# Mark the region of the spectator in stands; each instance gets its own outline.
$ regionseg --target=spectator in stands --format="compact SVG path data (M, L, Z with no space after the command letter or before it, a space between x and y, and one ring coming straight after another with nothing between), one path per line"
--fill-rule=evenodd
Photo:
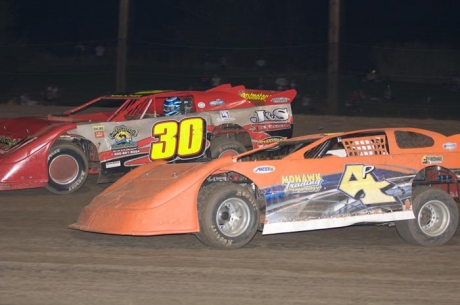
M32 100L30 97L27 93L22 93L19 98L20 102L20 105L36 105L38 104L37 101Z
M286 77L284 76L279 76L275 81L276 88L278 91L282 91L288 89L289 83Z
M48 104L49 104L57 100L58 98L58 94L59 90L57 86L54 84L50 84L46 89L44 93L43 100Z
M78 43L75 47L75 55L77 60L79 60L84 57L85 57L86 53L86 49L84 45L80 43Z
M348 107L352 107L350 108L354 111L361 111L361 104L366 101L366 97L364 91L361 89L357 90L355 90L350 94L349 99L345 102L345 106Z
M392 101L393 99L393 93L391 85L387 85L387 86L384 92L384 99L388 101Z
M211 79L211 83L212 87L216 87L220 85L221 83L221 78L216 74L215 73Z
M103 61L105 54L105 48L102 44L98 44L95 49L95 52L96 60L99 62Z
M306 95L302 96L301 103L301 107L300 112L303 113L307 113L313 111L314 109L312 102L312 99L310 95L308 94L304 94Z
M220 64L221 70L222 72L226 72L227 68L227 57L224 55L223 55L220 60Z
M362 81L365 82L380 82L384 81L384 79L375 69L366 74Z
M456 74L452 76L451 83L451 91L452 91L456 92L460 90L460 77Z
M375 82L377 78L377 74L376 70L374 70L370 71L370 72L366 74L365 78L362 80L365 82Z
M262 89L260 90L266 89L266 81L264 77L263 76L259 76L258 79L258 81L255 88L258 89Z
M255 64L257 68L260 72L264 72L266 71L266 67L267 63L266 60L261 57L260 58L256 60Z
M201 90L205 90L210 89L211 85L211 81L207 73L208 72L204 72L202 76L200 81L201 89Z
M209 70L210 66L211 57L209 53L205 53L204 55L203 62L203 67L205 70Z

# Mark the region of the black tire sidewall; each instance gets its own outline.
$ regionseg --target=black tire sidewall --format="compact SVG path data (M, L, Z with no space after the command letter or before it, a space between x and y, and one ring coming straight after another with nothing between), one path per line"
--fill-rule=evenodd
M233 183L217 183L207 186L206 195L200 197L199 208L200 233L197 234L198 239L208 245L216 248L225 249L239 248L250 242L256 233L258 228L259 216L258 206L253 194L243 187ZM251 219L247 230L238 236L230 237L223 233L216 222L216 215L221 203L230 198L237 198L243 200L249 208Z
M401 236L411 243L427 246L439 246L445 244L454 236L458 226L458 217L459 217L457 205L451 196L442 190L434 188L426 188L417 192L412 203L412 206L415 217L415 219L403 221L406 223L401 223L400 227L402 232ZM419 213L423 205L430 200L437 200L444 203L449 212L450 216L448 226L443 233L436 237L427 235L421 229L418 222ZM398 231L400 230L398 227L398 223L396 223ZM407 235L406 239L403 235Z
M213 141L211 141L210 154L212 159L218 158L224 151L231 150L241 153L246 152L246 150L245 146L241 143L235 140L231 139L217 139Z
M49 154L47 170L48 174L48 183L46 187L51 192L58 194L66 194L74 192L80 188L85 182L87 178L88 174L88 163L83 153L80 148L73 144L69 143L56 143L51 149ZM79 172L76 178L72 181L67 184L60 184L53 181L49 173L49 166L54 159L62 155L68 155L73 157L77 161L79 168Z

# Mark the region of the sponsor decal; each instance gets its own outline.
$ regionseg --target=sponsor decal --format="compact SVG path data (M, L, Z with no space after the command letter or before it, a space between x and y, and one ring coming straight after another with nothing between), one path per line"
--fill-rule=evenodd
M253 169L254 174L255 173L262 174L269 173L275 171L276 168L274 166L270 166L268 165L266 166L259 166Z
M140 153L140 150L137 148L124 148L120 149L114 148L117 149L113 151L111 155L115 157L125 156L128 155L136 154Z
M251 129L250 130L255 132L256 131L261 131L278 130L282 130L291 128L291 124L289 123L281 123L279 124L261 124L251 125Z
M241 92L240 95L242 97L249 100L256 100L265 101L268 96L269 98L269 95L268 94L258 93L252 93L254 92L249 93L245 92Z
M259 147L264 147L262 146L266 145L279 142L279 141L287 139L287 137L275 136L260 140L257 143Z
M77 187L85 180L87 173L86 171L82 171L80 176L75 183L73 183L68 187L69 191L70 191L76 188Z
M312 173L310 174L300 174L284 176L281 177L282 184L285 186L284 191L293 193L308 192L319 192L321 189L323 180L321 173Z
M217 100L211 101L210 100L209 105L212 106L218 106L227 104L224 102L226 101L224 101L220 99L215 99Z
M55 149L57 150L51 150L48 156L48 161L50 161L52 157L60 152L60 149Z
M230 112L227 110L223 111L220 111L220 119L217 120L226 121L231 121L235 120L235 118L231 118L230 116Z
M103 138L105 136L104 131L104 126L93 126L93 129L95 138Z
M448 150L455 150L457 146L457 144L455 143L444 143L443 145L443 149Z
M286 129L291 127L290 123L284 123L280 124L269 124L267 125L268 129L269 130Z
M136 137L138 134L138 130L129 127L124 125L120 125L115 128L111 133L110 131L109 137L114 140L115 140L115 144L112 144L111 149L116 149L137 148L137 142L133 140L133 137Z
M106 168L110 168L119 167L121 166L121 162L119 161L110 161L112 162L107 162L106 164Z
M347 195L357 200L359 200L365 205L389 203L397 202L396 198L385 193L385 191L393 186L393 184L385 180L379 181L374 172L374 166L368 166L361 164L355 165L346 165L345 169L338 186L338 189Z
M230 117L229 111L220 111L221 118L224 119L229 119Z
M438 164L443 162L443 156L424 156L422 159L422 164Z
M201 109L204 108L206 107L204 106L206 106L204 102L199 102L197 105L197 107Z
M270 101L273 103L286 103L290 101L290 98L284 97L275 97L277 98L272 98Z
M256 110L255 112L255 116L251 117L250 120L253 123L260 123L268 121L285 121L289 119L289 114L287 110L287 108L278 108L273 110L273 112L271 112L264 110Z

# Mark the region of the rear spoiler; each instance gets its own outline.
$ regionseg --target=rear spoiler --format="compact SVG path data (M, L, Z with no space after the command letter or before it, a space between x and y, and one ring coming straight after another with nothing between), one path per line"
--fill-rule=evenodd
M232 87L230 84L225 84L206 90L209 92L223 91L237 94L247 100L257 104L263 103L267 105L280 104L289 104L293 101L297 94L297 92L295 89L291 89L283 91L266 90L252 89L247 89L242 85Z
M245 86L243 85L233 86L232 88L231 84L223 84L216 87L206 90L206 92L227 92L237 94L239 95L239 93L246 90Z
M222 91L228 91L233 88L231 85L232 84L224 84L220 85L216 87L206 90L207 92Z
M290 104L293 101L297 94L297 92L295 89L291 89L283 91L260 90L254 89L247 89L239 92L240 96L252 102L261 103L259 102L264 102L265 105Z

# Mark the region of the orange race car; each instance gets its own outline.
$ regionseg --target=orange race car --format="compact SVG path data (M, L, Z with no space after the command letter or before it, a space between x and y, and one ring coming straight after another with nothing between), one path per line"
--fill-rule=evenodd
M225 249L242 247L250 241L259 229L269 234L333 228L365 223L394 224L401 237L412 243L427 246L443 245L453 237L458 227L458 213L460 162L460 134L447 136L435 132L413 128L388 128L363 130L329 134L316 134L286 140L234 156L223 157L207 163L168 164L163 161L154 162L140 167L126 175L93 199L70 228L93 232L128 235L152 235L186 233L194 233L200 241L210 246Z

